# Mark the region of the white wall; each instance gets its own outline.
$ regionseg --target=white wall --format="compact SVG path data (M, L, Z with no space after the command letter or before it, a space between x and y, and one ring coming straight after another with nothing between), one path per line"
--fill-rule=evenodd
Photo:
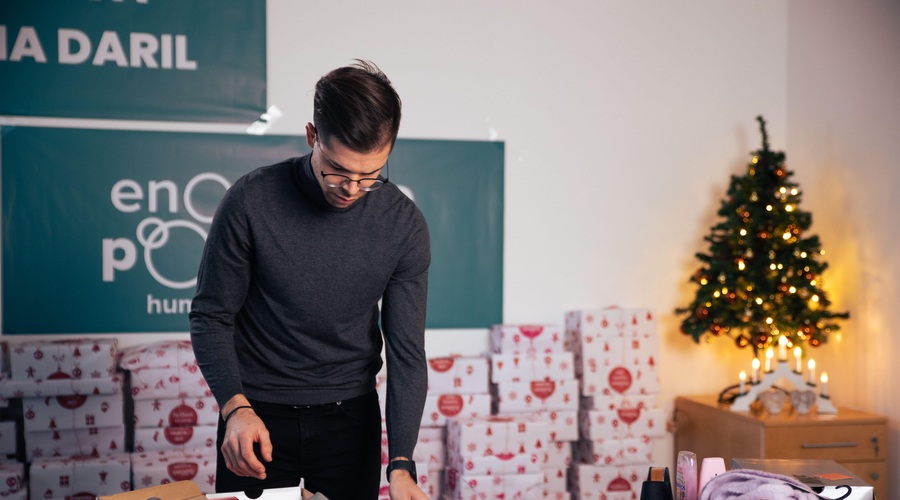
M890 478L900 478L900 397L890 381L900 379L900 365L896 360L899 344L892 326L900 323L900 296L897 285L900 275L896 248L900 240L900 199L900 171L897 167L900 152L900 5L897 1L867 0L850 4L839 0L790 2L788 28L787 159L805 190L805 204L813 214L813 227L828 246L828 284L839 306L852 312L842 336L825 351L840 402L890 417Z

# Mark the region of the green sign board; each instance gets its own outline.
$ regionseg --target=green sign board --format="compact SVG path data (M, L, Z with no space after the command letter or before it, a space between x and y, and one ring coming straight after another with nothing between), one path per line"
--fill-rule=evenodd
M3 0L0 10L0 115L13 115L53 117L251 123L266 109L266 19L265 0L117 0Z
M304 137L12 127L3 127L0 145L0 182L2 205L2 334L175 332L188 331L188 315L202 248L215 208L228 187L239 177L254 168L308 152ZM501 322L502 296L503 179L503 144L494 142L398 140L391 158L391 180L413 198L429 222L433 259L430 275L428 317L429 328L476 328Z

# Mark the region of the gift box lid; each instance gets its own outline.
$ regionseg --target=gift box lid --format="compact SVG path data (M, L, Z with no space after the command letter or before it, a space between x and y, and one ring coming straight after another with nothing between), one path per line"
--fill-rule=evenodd
M152 499L163 500L204 500L207 498L201 492L198 486L194 483L190 481L185 480L162 485L154 486L107 496L99 496L97 500L148 500Z

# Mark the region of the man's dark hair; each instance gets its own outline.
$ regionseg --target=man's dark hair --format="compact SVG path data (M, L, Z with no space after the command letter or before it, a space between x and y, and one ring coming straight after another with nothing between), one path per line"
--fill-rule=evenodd
M373 152L388 143L393 148L399 129L401 114L401 101L386 75L373 63L357 59L355 64L333 70L317 81L314 99L314 124L318 134L325 142L335 139L352 150L361 153Z

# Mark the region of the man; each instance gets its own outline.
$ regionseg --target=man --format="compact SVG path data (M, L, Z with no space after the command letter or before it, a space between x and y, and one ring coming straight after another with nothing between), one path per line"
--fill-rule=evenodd
M430 262L430 241L424 217L412 201L386 180L389 157L399 129L402 103L387 77L372 63L362 62L327 73L316 85L313 122L306 125L306 137L312 153L249 172L229 189L216 212L203 253L191 315L191 336L198 363L220 406L216 488L218 492L296 486L303 477L307 490L322 493L331 500L377 499L381 473L381 418L374 378L382 365L381 351L384 344L388 375L386 414L390 461L388 469L391 500L428 498L416 485L412 455L417 438L427 387L424 340L427 273Z

